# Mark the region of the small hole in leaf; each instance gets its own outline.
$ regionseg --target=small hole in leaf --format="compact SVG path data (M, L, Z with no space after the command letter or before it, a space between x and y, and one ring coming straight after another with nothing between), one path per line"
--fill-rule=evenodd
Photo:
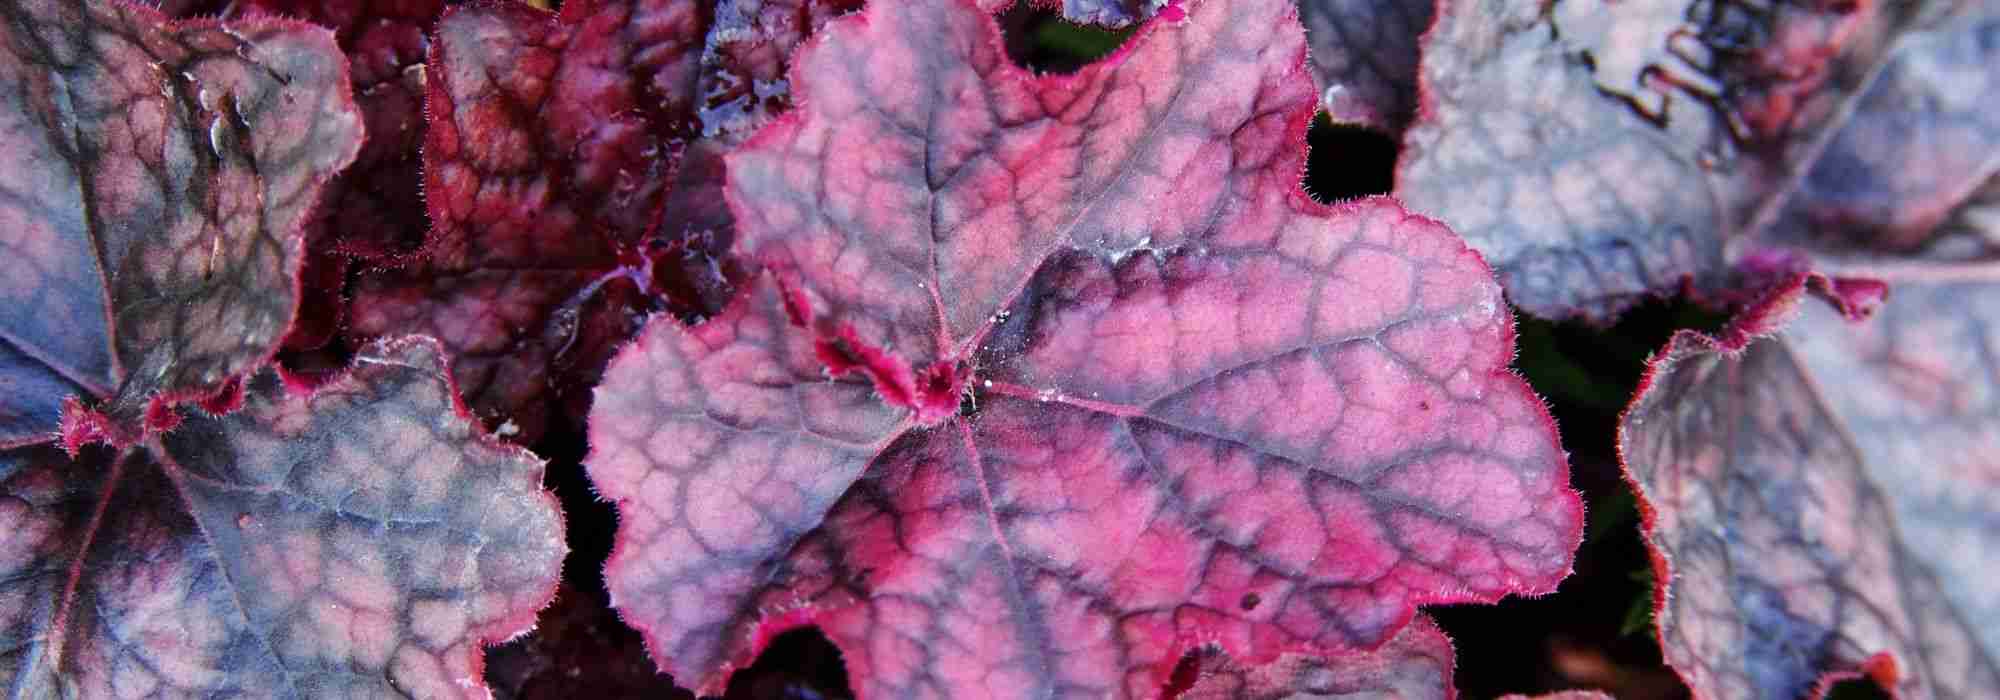
M1305 189L1317 201L1328 203L1391 191L1397 155L1396 140L1375 131L1347 126L1335 126L1322 115L1315 119L1308 133L1309 154L1304 176Z
M1866 678L1860 678L1835 682L1825 696L1826 700L1889 700L1892 696L1884 689L1874 681Z
M1244 594L1240 602L1241 609L1247 612L1256 609L1261 603L1261 597L1255 592Z
M839 649L816 628L806 627L779 634L751 666L732 674L723 697L727 700L833 700L854 697Z
M1041 73L1071 73L1112 53L1131 36L1138 24L1115 30L1073 23L1065 20L1055 11L1038 3L1018 1L999 17L1009 57L1018 64Z

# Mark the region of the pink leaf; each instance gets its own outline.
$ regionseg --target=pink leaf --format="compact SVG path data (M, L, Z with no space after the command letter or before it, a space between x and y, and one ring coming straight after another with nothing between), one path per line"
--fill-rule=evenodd
M172 696L319 697L483 697L480 646L524 632L553 591L563 555L562 524L553 498L539 487L543 464L525 451L491 442L455 402L439 347L428 341L398 341L363 351L357 368L308 395L288 392L274 371L258 375L237 413L219 418L186 412L178 430L124 453L89 447L75 463L47 446L0 451L0 528L9 533L0 567L0 647L8 651L0 682L10 696L121 698Z
M200 398L261 365L276 349L295 313L303 222L326 181L353 158L362 128L351 99L345 67L327 33L297 23L273 20L168 22L151 9L103 1L80 3L33 0L7 4L0 36L0 83L12 86L0 102L0 147L11 159L0 172L0 244L10 265L0 287L0 341L6 385L32 387L33 395L0 397L14 416L0 447L37 441L57 426L52 406L65 389L90 399L73 403L68 422L99 427L93 438L125 446L144 438L148 416L167 414L173 404Z
M1885 253L1954 263L2000 257L1994 241L1956 237L1944 222L2000 170L2000 117L1984 103L1999 90L2000 17L1991 3L1781 3L1756 11L1734 3L1658 0L1565 3L1447 1L1424 43L1422 116L1407 134L1396 190L1414 209L1441 217L1493 261L1512 301L1535 315L1605 321L1642 298L1688 290L1707 302L1752 301L1767 286L1804 270L1851 278L1875 273L1853 269L1854 258L1874 259Z
M994 19L965 1L920 0L872 5L859 17L834 21L802 51L791 75L798 106L726 160L740 246L773 269L724 313L690 329L660 318L610 364L592 410L589 473L622 514L618 543L606 570L613 601L666 670L711 692L784 629L815 624L838 646L862 697L1155 696L1185 651L1210 644L1252 665L1289 653L1375 648L1403 628L1418 604L1548 592L1567 572L1580 532L1580 507L1546 413L1507 368L1513 331L1487 267L1443 227L1379 198L1326 208L1298 190L1302 135L1314 107L1301 32L1284 0L1218 0L1189 7L1184 21L1147 23L1120 54L1071 76L1036 77L1007 62Z
M1304 655L1286 655L1262 667L1246 668L1217 655L1203 659L1199 679L1181 696L1179 700L1311 700L1315 698L1379 698L1383 700L1449 700L1457 695L1451 682L1454 662L1451 642L1428 618L1418 617L1379 649L1324 658Z
M1833 680L1869 676L1903 698L1974 697L2000 686L1999 646L2000 592L1990 573L2000 569L2000 497L1992 486L2000 480L2000 364L2000 265L1979 272L1905 279L1874 319L1856 324L1826 305L1802 302L1804 282L1796 282L1751 309L1719 338L1683 331L1657 359L1621 424L1620 445L1629 476L1644 504L1646 537L1655 554L1659 632L1666 659L1703 699L1793 697L1825 692Z

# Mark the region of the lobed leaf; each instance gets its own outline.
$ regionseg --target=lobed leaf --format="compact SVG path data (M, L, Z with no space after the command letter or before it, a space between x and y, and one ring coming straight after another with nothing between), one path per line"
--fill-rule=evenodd
M721 198L722 154L789 103L782 75L792 48L828 17L851 5L843 0L730 0L719 4L639 0L567 2L558 15L517 3L479 3L448 12L440 22L429 70L430 127L424 152L427 200L436 228L432 260L418 266L361 276L349 309L351 336L368 337L416 332L438 336L452 349L473 406L526 443L540 435L552 416L583 413L587 394L614 348L631 337L646 314L661 310L691 318L714 314L733 291L734 262L724 259L734 229Z
M391 696L484 697L479 646L523 632L553 592L564 550L561 521L552 497L540 488L542 463L521 449L492 444L457 404L435 342L408 340L379 345L360 354L358 367L307 396L289 392L275 370L253 380L240 411L223 418L186 414L180 429L127 452L88 447L74 463L46 445L0 451L0 525L7 533L0 569L0 685L10 696L107 698L236 695L260 697Z
M1605 321L1643 297L1689 289L1705 300L1740 303L1797 271L1847 275L1848 257L1888 253L1965 260L1995 258L1992 241L1954 241L1938 224L2000 170L2000 122L1979 101L2000 89L1993 66L2000 24L1989 3L1940 0L1915 3L1752 3L1657 0L1612 3L1469 0L1447 3L1425 41L1422 116L1407 134L1396 191L1418 210L1439 215L1494 261L1512 301L1534 315Z
M93 425L93 433L69 436L132 445L175 403L209 395L259 366L273 353L295 314L303 221L329 178L353 158L361 134L344 67L325 32L287 21L166 21L151 9L110 2L73 3L32 0L0 7L0 83L10 86L0 98L0 147L13 159L0 172L0 243L15 269L0 282L0 344L6 345L5 383L38 392L7 402L12 419L0 444L22 444L57 428L49 391L74 390L97 401L74 404L69 423Z
M1657 359L1621 424L1620 443L1629 477L1644 502L1646 536L1655 553L1657 615L1665 658L1701 698L1818 697L1837 679L1866 675L1903 698L1971 697L2000 684L2000 635L1988 622L2000 614L2000 593L1987 574L2000 564L1995 515L2000 506L1990 485L2000 476L2000 363L2000 267L1973 274L1907 280L1870 323L1855 324L1818 303L1796 310L1804 291L1797 282L1749 311L1719 338L1683 331Z
M367 137L353 165L329 183L325 202L309 224L307 237L315 253L334 254L377 263L401 263L426 253L430 227L421 190L421 148L425 135L424 98L425 71L423 65L429 42L428 34L447 4L447 0L244 0L231 4L236 14L271 14L294 17L332 28L340 47L349 58L356 102L363 116ZM337 309L337 296L328 294L329 313Z
M591 411L589 473L622 514L618 542L606 571L614 606L643 633L662 668L711 692L783 630L815 624L840 648L859 695L891 697L1155 696L1184 652L1209 643L1252 665L1281 655L1375 648L1404 628L1417 604L1546 592L1567 572L1582 520L1547 414L1506 367L1513 331L1487 267L1443 227L1379 198L1325 208L1298 190L1302 134L1315 105L1291 4L1278 0L1215 0L1142 27L1125 50L1072 76L1037 77L1007 62L994 20L970 1L926 0L874 5L856 18L832 21L799 55L791 76L798 107L727 158L728 193L744 251L770 267L729 310L691 329L659 318L610 364Z

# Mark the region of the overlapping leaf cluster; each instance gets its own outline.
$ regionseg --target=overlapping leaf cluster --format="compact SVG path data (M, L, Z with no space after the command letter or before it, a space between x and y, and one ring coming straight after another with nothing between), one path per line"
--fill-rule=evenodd
M1035 75L1008 56L995 0L566 0L555 10L504 0L251 0L138 5L24 0L0 9L0 153L0 248L19 261L0 289L0 486L6 492L0 683L17 695L483 696L481 645L520 633L552 596L566 545L540 460L520 447L587 421L590 481L620 512L605 588L658 667L710 693L787 631L811 625L838 646L855 693L869 697L1271 697L1342 692L1451 697L1452 647L1416 606L1550 592L1568 574L1583 522L1548 412L1508 366L1515 338L1505 299L1536 315L1607 322L1641 298L1677 292L1742 314L1721 336L1679 335L1652 365L1618 437L1657 566L1660 633L1667 659L1700 697L1796 697L1859 674L1915 697L1958 697L2000 683L1995 531L2000 425L2000 123L1981 100L2000 92L2000 18L1983 2L1855 3L1323 0L1065 1L1070 20L1136 28L1118 51L1069 75ZM1299 190L1306 126L1315 112L1402 139L1396 196L1325 205Z

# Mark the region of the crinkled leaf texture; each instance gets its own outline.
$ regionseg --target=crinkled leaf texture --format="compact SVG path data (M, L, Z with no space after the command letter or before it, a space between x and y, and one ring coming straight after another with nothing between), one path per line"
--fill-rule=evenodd
M1619 441L1630 479L1643 499L1646 537L1655 554L1659 634L1666 658L1700 698L1792 698L1825 691L1836 678L1866 675L1905 698L1977 697L2000 686L2000 586L1993 577L2000 565L2000 353L2000 268L1988 267L1980 275L1959 271L1903 282L1874 319L1854 324L1822 304L1805 302L1798 281L1752 309L1718 338L1683 331L1655 361L1622 424Z
M1303 134L1314 107L1302 35L1287 0L1214 0L1142 26L1124 50L1071 76L1036 77L1008 62L993 18L967 1L884 2L828 25L799 55L792 74L799 105L726 161L740 245L770 267L728 311L691 329L659 318L609 366L591 412L589 474L622 515L607 575L613 601L667 671L712 692L784 629L816 624L837 646L862 697L1155 697L1185 652L1212 645L1250 665L1282 655L1374 648L1396 635L1419 604L1548 592L1569 570L1581 512L1547 413L1509 370L1512 325L1487 267L1445 228L1380 197L1327 208L1299 191Z
M733 292L731 263L721 258L734 230L721 196L722 155L789 103L783 75L793 48L823 21L853 4L844 0L732 0L718 4L677 0L581 0L565 3L558 15L519 3L483 2L452 10L440 21L429 67L429 125L424 152L427 201L436 229L423 264L361 276L350 304L351 334L361 338L417 332L439 336L451 350L471 403L494 424L510 423L518 440L531 443L556 418L584 413L588 392L615 348L630 338L646 315L659 310L697 319L717 312Z
M166 22L155 10L108 1L25 0L0 6L0 86L0 153L0 256L8 260L0 295L0 388L25 392L6 399L0 411L0 447L36 442L57 427L53 404L67 395L99 399L68 410L72 442L101 439L125 446L142 438L151 420L166 420L174 403L213 394L272 355L295 314L302 224L328 178L353 159L362 134L345 67L328 32L286 20Z
M455 401L440 347L430 340L402 340L363 350L356 368L307 395L290 390L274 370L250 381L241 410L224 418L188 414L179 429L124 452L88 446L74 462L47 444L0 452L0 532L0 685L9 697L484 697L480 645L524 632L553 592L565 550L555 499L539 487L543 464L523 450L491 442Z
M1424 44L1421 117L1407 134L1396 190L1413 209L1441 217L1493 262L1512 301L1534 315L1606 320L1643 297L1690 288L1702 300L1731 303L1752 301L1768 286L1802 270L1845 276L1853 257L1885 252L1960 263L2000 258L2000 243L1953 238L1939 224L2000 171L2000 115L1987 104L2000 87L2000 16L1993 3L1974 0L1775 4L1673 0L1544 3L1537 0L1451 0Z
M636 329L651 282L647 241L693 107L693 82L704 20L696 4L661 0L587 0L566 3L560 16L519 2L481 3L450 9L438 23L426 79L430 122L423 151L426 200L435 228L428 259L407 269L364 275L356 284L350 308L350 333L361 338L417 332L437 336L450 349L469 402L494 424L510 421L521 441L535 441L548 421L550 389L566 385L569 371L591 377L608 357L610 346Z
M447 0L237 0L230 7L240 14L264 13L293 17L333 28L338 42L350 61L355 96L364 118L367 138L354 164L330 182L324 204L309 226L308 237L317 252L353 257L372 262L396 262L424 252L430 227L421 193L420 147L425 133L423 64L428 47L428 33L447 4Z
M1399 133L1416 112L1419 38L1431 25L1437 0L1299 0L1299 13L1307 34L1315 79L1321 90L1321 107L1334 123L1359 126L1392 133Z
M403 264L424 254L430 228L421 196L419 148L424 131L422 64L428 44L428 31L445 5L445 0L240 0L224 3L164 3L160 8L170 16L219 15L229 20L272 15L296 18L333 28L337 42L348 57L356 102L362 114L366 136L355 162L328 182L320 204L305 223L305 259L301 276L299 312L284 342L287 366L299 366L297 353L323 348L336 337L345 320L347 280L355 259L365 264Z
M1451 683L1454 662L1451 641L1428 618L1419 616L1378 650L1352 652L1331 657L1287 654L1261 667L1244 667L1219 654L1202 659L1197 681L1178 697L1182 700L1327 700L1343 698L1376 698L1382 700L1449 700L1457 695Z

